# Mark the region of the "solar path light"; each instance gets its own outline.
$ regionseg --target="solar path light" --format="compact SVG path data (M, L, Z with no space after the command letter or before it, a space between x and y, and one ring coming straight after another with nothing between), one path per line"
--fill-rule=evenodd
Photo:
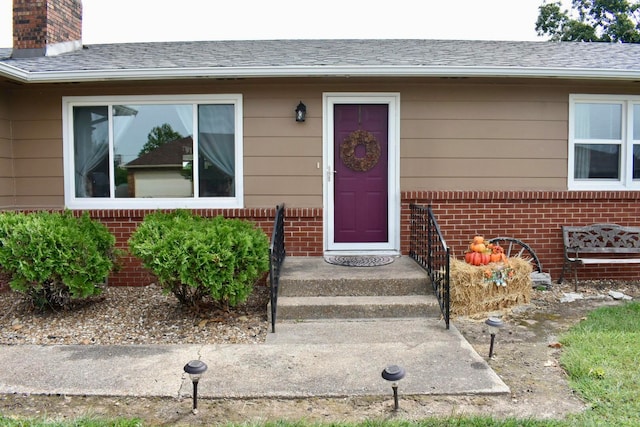
M193 406L192 413L197 415L197 387L199 380L207 369L207 365L203 362L199 360L193 360L184 365L184 370L189 376L193 384Z
M498 332L504 325L503 321L499 318L495 317L489 317L485 322L486 325L488 325L491 338L490 343L489 358L492 358L493 354L494 345L495 337Z
M392 387L394 396L394 411L397 411L399 408L398 393L398 381L404 378L405 374L405 370L401 367L397 365L391 365L382 370L382 378L392 383Z

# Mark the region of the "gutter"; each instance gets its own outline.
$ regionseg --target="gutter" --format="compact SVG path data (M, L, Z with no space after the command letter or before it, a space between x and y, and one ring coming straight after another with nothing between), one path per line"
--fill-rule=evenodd
M272 67L213 67L113 69L31 72L0 62L0 75L24 83L46 83L153 80L208 78L271 78L294 77L499 77L522 78L545 78L629 81L640 80L640 70L627 70L580 68L542 68L520 67L455 67L411 66L306 66Z

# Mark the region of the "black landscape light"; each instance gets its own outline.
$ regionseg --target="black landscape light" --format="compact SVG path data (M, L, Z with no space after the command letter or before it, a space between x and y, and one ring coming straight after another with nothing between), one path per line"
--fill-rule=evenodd
M306 118L306 106L300 101L295 110L296 116L296 122L304 122Z
M199 360L193 360L184 365L184 371L189 375L191 380L193 384L193 408L192 410L193 414L197 414L197 387L199 380L207 369L207 365L203 362Z
M498 332L504 325L503 321L499 318L495 317L490 317L484 322L489 328L489 332L491 336L489 355L489 358L492 358L493 354L494 345L495 337Z
M394 397L394 411L397 411L399 408L398 393L398 381L404 378L405 374L405 370L401 367L397 365L391 365L382 370L382 378L388 381L392 382L392 386Z

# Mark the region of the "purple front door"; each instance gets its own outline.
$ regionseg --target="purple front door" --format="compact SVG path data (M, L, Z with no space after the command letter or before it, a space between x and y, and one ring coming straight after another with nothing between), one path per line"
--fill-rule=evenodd
M388 226L388 104L335 104L334 109L334 163L335 167L334 192L334 243L376 243L389 241Z

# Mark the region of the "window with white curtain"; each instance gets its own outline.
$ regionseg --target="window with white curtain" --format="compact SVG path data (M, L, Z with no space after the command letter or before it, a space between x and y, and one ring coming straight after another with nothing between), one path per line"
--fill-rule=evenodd
M569 117L569 164L568 183L569 189L585 189L589 190L606 189L616 190L633 189L640 189L640 96L600 95L571 95Z
M69 208L119 208L242 207L242 95L187 95L182 96L67 97L63 99L65 186L65 202Z

